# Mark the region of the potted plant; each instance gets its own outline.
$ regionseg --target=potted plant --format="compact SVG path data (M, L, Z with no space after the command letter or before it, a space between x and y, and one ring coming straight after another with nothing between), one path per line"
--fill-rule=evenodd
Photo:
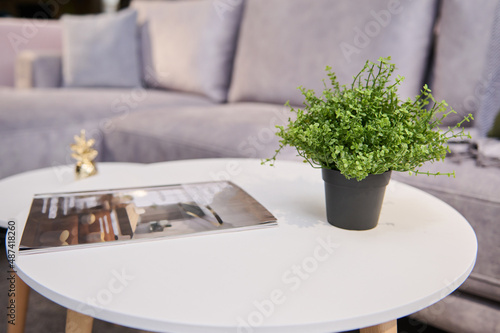
M273 157L262 162L273 165L282 148L288 145L296 148L299 156L316 168L322 168L322 174L325 184L327 215L329 223L342 228L357 230L371 229L377 224L384 195L392 171L407 171L414 174L424 173L418 170L424 162L443 160L449 150L447 143L450 138L458 138L469 137L461 126L464 122L473 119L471 113L455 126L444 131L440 130L439 126L444 118L455 111L444 101L436 102L429 88L425 85L418 96L413 99L401 100L396 91L404 78L399 76L392 82L390 80L396 66L387 58L379 58L378 63L367 61L359 73L355 76L351 85L340 85L330 67L325 68L332 87L326 87L320 97L316 96L315 92L299 87L305 98L303 109L290 109L297 117L293 119L289 118L288 126L277 126L280 145Z

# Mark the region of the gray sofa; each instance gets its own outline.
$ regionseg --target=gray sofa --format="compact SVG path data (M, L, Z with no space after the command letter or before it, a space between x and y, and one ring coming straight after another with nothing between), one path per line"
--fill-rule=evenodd
M0 137L0 178L36 168L72 163L68 146L83 127L96 139L100 161L154 162L181 159L225 157L271 157L278 144L274 126L285 123L289 115L284 103L289 100L292 105L302 105L298 85L321 91L325 65L331 65L341 81L347 83L367 59L373 60L389 54L398 66L398 74L407 77L400 91L403 97L415 96L424 82L428 83L437 99L444 99L458 111L458 116L449 118L449 125L468 112L477 114L488 80L487 51L494 24L497 1L372 0L342 1L316 0L191 0L187 1L134 1L131 6L138 12L136 45L137 54L120 54L115 61L137 56L141 83L122 87L119 77L116 86L73 80L93 69L89 64L68 61L72 53L68 22L61 21L45 23L13 19L0 19ZM475 138L469 142L452 144L452 152L446 162L425 166L432 170L456 170L456 179L395 174L393 178L429 192L452 205L468 219L476 232L479 244L477 263L470 277L461 288L440 302L413 315L419 320L450 332L500 332L500 168L483 163L476 157L481 155ZM297 159L291 148L280 158ZM109 76L121 76L110 69ZM469 124L472 134L476 131L473 123Z

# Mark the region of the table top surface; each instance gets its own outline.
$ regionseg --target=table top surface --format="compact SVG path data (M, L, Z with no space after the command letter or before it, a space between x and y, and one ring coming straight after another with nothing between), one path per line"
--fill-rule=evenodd
M94 317L126 326L162 332L327 332L348 330L374 325L411 314L436 302L455 290L468 276L474 265L477 249L476 237L469 223L453 208L432 196L409 186L393 181L388 186L378 227L367 231L348 231L331 226L326 222L323 183L320 171L301 163L278 161L275 167L261 166L259 160L217 159L179 161L145 165L101 163L99 175L80 181L73 181L71 173L59 178L51 168L35 171L0 181L1 220L15 218L19 236L27 216L32 194L36 192L67 191L158 185L226 179L230 179L257 199L278 218L278 226L273 228L114 245L57 252L20 255L16 258L18 273L33 289L63 306Z

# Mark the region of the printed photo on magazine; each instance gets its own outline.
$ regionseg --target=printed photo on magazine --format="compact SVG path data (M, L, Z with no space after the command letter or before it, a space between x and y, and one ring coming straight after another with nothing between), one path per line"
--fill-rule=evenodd
M275 217L257 201L234 183L227 181L210 182L160 186L79 192L38 194L34 197L20 244L20 253L33 253L107 244L118 244L127 241L136 241L160 238L186 236L218 232L242 230L252 228L259 228L277 225Z

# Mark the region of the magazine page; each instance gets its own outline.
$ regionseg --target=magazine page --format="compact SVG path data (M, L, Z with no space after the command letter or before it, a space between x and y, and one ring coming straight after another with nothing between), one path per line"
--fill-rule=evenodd
M189 236L197 234L266 227L276 225L276 218L256 200L234 183L227 181L160 186L143 188L134 188L62 193L39 194L34 197L20 244L21 253L30 253L43 252L88 246L94 246L169 237Z

